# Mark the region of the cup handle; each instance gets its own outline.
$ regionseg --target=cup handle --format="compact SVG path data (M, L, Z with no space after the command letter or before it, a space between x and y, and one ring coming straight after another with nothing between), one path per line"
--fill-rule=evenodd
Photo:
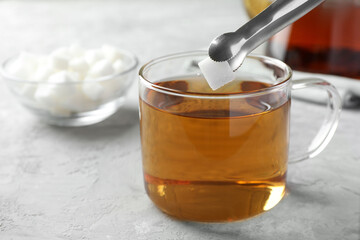
M291 157L289 163L293 163L302 161L314 157L324 150L332 138L336 130L340 116L341 109L342 107L342 103L340 95L334 86L324 80L316 78L305 78L307 79L293 80L292 83L292 90L297 90L306 88L310 87L314 87L319 88L325 90L328 94L329 99L327 106L327 115L320 129L312 141L310 145L307 150L307 152L298 156Z

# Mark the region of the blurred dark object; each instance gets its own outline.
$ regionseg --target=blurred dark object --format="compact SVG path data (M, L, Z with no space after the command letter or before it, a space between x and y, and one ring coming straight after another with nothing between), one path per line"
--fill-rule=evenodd
M295 70L344 76L352 78L360 79L360 0L328 0L289 27L273 37L269 42L267 49L267 55L283 60ZM253 17L274 1L271 0L243 0L250 17Z

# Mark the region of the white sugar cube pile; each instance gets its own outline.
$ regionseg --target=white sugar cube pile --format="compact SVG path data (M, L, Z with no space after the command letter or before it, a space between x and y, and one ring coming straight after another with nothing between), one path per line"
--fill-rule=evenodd
M107 99L115 99L120 87L124 86L119 78L112 81L96 81L100 78L116 74L124 70L124 57L119 49L110 45L104 45L100 48L94 49L84 49L80 44L72 44L71 46L58 48L46 56L23 52L9 64L6 70L10 75L29 82L23 84L17 92L24 97L37 103L42 109L47 110L53 114L61 116L67 116L73 113L93 110Z
M218 62L214 61L209 57L202 61L198 64L201 71L207 81L209 85L214 91L216 90L235 79L235 75L228 62Z

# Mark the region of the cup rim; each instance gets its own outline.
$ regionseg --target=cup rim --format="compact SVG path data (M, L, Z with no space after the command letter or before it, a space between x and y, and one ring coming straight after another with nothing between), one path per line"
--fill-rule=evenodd
M155 58L146 63L140 68L139 72L139 76L140 80L148 87L156 91L177 96L187 97L208 98L216 98L241 97L257 95L261 95L270 91L272 91L282 87L288 83L291 79L293 75L292 69L285 63L277 59L270 57L262 55L256 54L250 54L245 58L251 58L257 60L262 59L268 62L270 62L277 66L279 66L286 71L284 79L280 82L269 87L264 88L256 90L238 92L230 93L212 93L190 92L185 92L161 86L153 83L148 79L144 75L145 70L154 65L161 62L181 57L188 56L197 56L207 54L207 51L201 50L191 51L181 52L170 54Z
M13 81L21 83L34 84L43 84L64 85L81 84L92 83L101 82L113 79L123 75L125 75L133 71L138 66L139 62L137 56L133 53L127 50L121 49L117 49L123 54L124 54L133 60L133 63L131 64L124 70L118 73L93 79L89 81L78 81L62 83L50 82L46 81L42 81L26 80L12 75L7 72L6 67L8 63L18 57L20 53L7 58L3 61L0 67L0 76L7 80Z

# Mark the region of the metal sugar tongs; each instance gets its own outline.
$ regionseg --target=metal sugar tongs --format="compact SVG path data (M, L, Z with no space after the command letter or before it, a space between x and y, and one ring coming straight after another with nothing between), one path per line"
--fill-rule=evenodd
M254 18L248 22L236 31L223 34L213 40L209 48L209 55L212 60L219 62L227 61L234 72L241 66L246 56L257 47L284 28L297 20L326 0L277 0L266 9Z

